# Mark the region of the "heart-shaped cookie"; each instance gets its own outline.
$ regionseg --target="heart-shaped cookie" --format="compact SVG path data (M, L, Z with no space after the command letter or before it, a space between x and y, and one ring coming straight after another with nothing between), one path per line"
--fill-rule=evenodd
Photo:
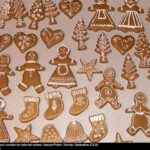
M125 54L134 46L135 42L135 38L134 37L129 35L124 37L123 37L119 35L114 35L111 40L113 46L123 55Z
M34 34L30 34L26 35L25 33L21 32L17 33L16 33L14 37L14 41L16 45L22 53L23 53L29 49L33 47L37 44L38 39L36 35Z
M80 0L61 0L59 4L59 9L67 16L71 19L72 18L78 13L80 12L82 8L82 4Z
M46 28L42 30L41 33L41 37L43 41L46 45L49 50L52 46L53 46L61 42L64 38L64 32L61 30L56 30L54 31L49 28Z
M0 52L7 48L12 44L13 40L12 36L8 34L3 34L5 35L1 35L0 38Z

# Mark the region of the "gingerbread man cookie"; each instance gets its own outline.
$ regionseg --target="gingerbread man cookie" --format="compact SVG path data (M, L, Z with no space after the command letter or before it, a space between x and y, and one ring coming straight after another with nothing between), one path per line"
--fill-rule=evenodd
M44 88L41 83L39 71L44 71L45 69L44 67L40 65L37 61L38 61L38 54L34 51L29 51L26 55L26 57L25 55L26 63L24 65L16 67L16 70L19 71L24 71L23 75L23 79L21 83L18 85L19 89L23 90L21 91L26 91L30 86L34 86L35 89L37 93L40 93L44 91Z
M52 75L48 82L48 86L52 86L54 88L65 87L69 89L73 87L76 87L77 85L75 78L69 66L73 66L77 64L77 62L69 57L70 51L70 49L66 46L61 46L57 51L58 55L59 56L52 60L50 60L50 64L53 65L57 65L57 67L53 74Z
M115 25L109 15L107 11L114 11L114 8L110 6L109 6L105 3L107 3L107 0L95 0L96 4L95 4L87 9L92 12L96 12L88 27L89 30L97 31L101 30L110 31L115 29L116 28Z
M8 85L9 81L8 76L15 76L15 74L9 67L10 62L10 58L9 56L5 54L1 54L0 57L0 89L1 93L5 96L11 93L11 90Z
M43 128L42 132L42 136L40 140L40 143L63 143L63 139L61 138L59 133L55 126L53 125L47 125Z
M138 6L137 7L138 0L125 0L125 5L122 6L118 8L118 11L121 12L125 13L125 14L119 24L117 28L119 30L125 32L131 31L136 32L143 32L144 30L144 28L139 16L139 13L144 13L144 10Z
M10 138L8 134L7 130L4 124L3 120L12 120L13 118L13 116L8 114L4 111L4 109L6 105L6 103L4 99L2 98L0 98L0 143L6 143L10 142Z
M55 91L51 92L50 92L46 94L46 99L48 103L48 109L45 111L44 116L47 120L52 120L56 118L56 117L60 115L60 114L63 110L64 106L62 99L62 95L61 92Z
M125 110L126 113L133 113L131 124L129 128L128 127L127 132L132 136L134 136L139 130L143 131L144 134L148 137L150 137L150 125L147 115L150 115L150 109L146 107L147 100L147 96L143 93L140 92L136 94L134 98L135 105L132 107Z
M33 134L32 133L32 126L30 123L25 129L21 129L16 127L14 127L14 129L18 136L15 140L14 143L29 143L41 140L39 138Z
M122 85L116 81L116 74L114 69L113 68L109 68L104 71L103 76L104 79L97 85L95 89L100 92L100 97L99 99L95 101L95 105L99 108L103 108L108 102L112 107L112 108L116 110L120 108L121 106L121 105L118 101L117 99L118 95L116 89L124 90L122 89L124 89Z

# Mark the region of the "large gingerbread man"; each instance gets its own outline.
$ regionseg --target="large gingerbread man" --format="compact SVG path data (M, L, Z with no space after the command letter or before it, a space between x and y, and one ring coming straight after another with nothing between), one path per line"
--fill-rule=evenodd
M147 98L145 94L140 92L136 94L134 98L135 104L134 106L125 110L127 114L128 113L134 113L132 119L131 125L127 130L129 134L133 136L140 130L142 130L146 136L150 137L150 124L148 120L148 117L145 115L150 115L150 109L148 109L145 105L147 101Z
M10 76L14 76L15 74L9 67L10 61L10 57L7 55L3 54L1 55L0 56L0 89L1 93L5 96L11 93L11 90L8 85L9 82L8 75Z
M103 74L104 79L97 85L95 89L100 92L100 97L99 99L95 101L95 105L99 108L102 108L103 107L108 103L116 110L120 108L121 106L122 105L118 102L117 97L118 95L116 89L124 90L122 89L124 89L122 85L115 80L116 76L115 70L113 68L109 68L105 70Z
M43 71L46 69L38 63L37 64L38 58L38 54L34 51L29 51L26 55L25 57L26 61L27 62L23 65L16 68L17 71L24 71L23 78L22 82L17 86L23 91L26 91L30 86L34 86L35 89L37 93L40 93L44 91L44 87L42 86L40 76L39 71Z

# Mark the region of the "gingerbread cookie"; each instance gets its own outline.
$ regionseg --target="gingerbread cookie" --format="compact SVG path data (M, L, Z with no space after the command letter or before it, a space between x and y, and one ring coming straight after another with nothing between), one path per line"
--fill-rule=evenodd
M132 136L134 136L139 130L143 131L144 134L148 137L150 137L150 125L147 115L150 115L150 109L146 107L147 100L147 96L143 93L140 92L136 94L134 98L135 105L132 107L125 110L126 113L133 113L133 115L130 127L127 130L128 133Z
M80 89L76 89L71 91L71 96L72 94L74 104L70 107L70 111L69 109L70 114L75 115L75 116L80 114L81 113L86 110L89 104L89 100L87 94L87 88L82 88Z
M79 52L81 50L86 50L87 48L86 43L85 45L85 41L89 40L88 39L87 35L88 33L84 22L83 19L80 19L76 25L75 29L73 33L73 37L72 35L73 40L75 40L78 44L78 48Z
M100 63L108 63L108 60L106 56L108 54L111 52L110 45L110 44L107 37L106 37L105 33L102 32L99 37L97 43L95 51L99 54L100 54Z
M58 116L59 116L62 111L63 111L64 105L62 100L62 96L61 92L53 91L55 92L50 92L46 94L46 99L48 103L49 107L48 105L48 108L44 114L45 119L49 120L53 120L54 119Z
M16 28L20 28L25 27L25 24L24 19L28 14L27 10L26 9L22 0L12 0L11 3L11 18L12 18L17 20L16 27Z
M118 11L124 13L125 13L125 14L119 24L117 28L117 30L119 30L123 32L130 32L128 31L137 32L143 32L144 30L144 28L139 16L139 13L142 13L140 14L144 13L144 10L138 6L137 7L137 2L139 1L135 0L125 0L125 5L122 6L118 8Z
M63 139L61 138L59 133L55 126L53 125L47 125L43 128L42 132L42 136L40 140L40 143L63 143Z
M105 120L104 114L100 114L98 115L94 115L89 117L89 120L92 126L92 132L90 133L89 140L93 143L98 143L100 141L107 135L108 131L107 126Z
M37 117L39 113L39 105L40 99L41 98L37 97L26 96L24 99L25 109L19 116L19 120L24 123L30 122L31 121Z
M146 19L149 23L150 21L150 7L149 10L148 10Z
M3 29L6 21L11 19L11 5L10 0L6 0L0 7L0 29Z
M139 77L139 73L138 75L136 67L130 55L128 54L125 59L122 71L123 71L123 74L121 75L124 79L128 81L128 83L127 88L130 89L135 89L136 87L135 83L134 82L135 79Z
M144 33L140 33L137 40L136 45L136 49L135 47L136 51L134 53L136 57L138 57L140 59L140 63L139 67L142 68L149 68L149 64L148 59L150 56L150 45L145 34Z
M50 60L50 64L53 65L57 65L57 67L53 74L52 75L48 82L48 86L52 86L54 88L65 87L69 89L73 87L76 87L77 85L75 78L69 66L73 66L77 64L77 62L69 57L70 51L70 49L69 48L65 46L61 46L57 51L58 55L59 56L52 60Z
M6 143L10 142L10 138L6 128L4 124L3 120L12 120L13 118L13 116L8 114L4 111L6 104L5 100L2 98L0 98L0 143Z
M29 143L41 140L39 138L33 134L32 133L32 126L30 123L25 129L21 129L16 127L14 127L14 129L18 136L15 140L14 143Z
M86 61L81 59L80 62L81 60L82 67L83 68L79 69L77 73L80 74L86 74L87 77L90 82L92 79L93 74L96 73L102 73L102 71L100 71L96 65L97 61L97 59L95 59L89 62Z
M0 52L7 48L13 43L13 39L11 35L7 34L3 34L5 35L1 35L0 38Z
M70 122L66 130L66 134L64 140L65 143L82 143L86 141L87 141L88 137L83 128L80 122L76 121L72 121L74 122Z
M45 18L44 9L43 3L42 0L35 0L35 1L30 11L29 12L28 17L32 20L30 25L29 28L30 29L37 30L38 29L38 25L39 21L41 21Z
M61 13L58 11L58 9L52 0L45 0L44 9L45 7L45 17L49 18L49 25L52 25L57 24L56 19L55 20L56 16L57 16Z
M22 82L18 85L19 89L23 90L21 91L26 91L30 86L34 86L35 89L37 93L40 93L44 91L44 88L41 83L39 71L44 71L45 69L44 67L40 65L37 61L38 61L38 54L34 51L29 51L26 55L25 57L26 61L26 63L21 66L16 67L16 70L19 71L24 71L23 75L23 79Z
M134 142L127 140L128 141L124 141L119 133L118 134L117 132L116 137L115 143L132 143Z
M129 35L123 37L119 35L114 35L111 40L111 42L115 49L119 51L121 54L122 55L126 54L130 49L132 49L135 43L135 38L133 36Z
M46 28L40 31L42 32L40 34L43 41L46 45L49 50L52 46L53 46L61 42L64 38L64 32L61 30L51 30L50 28Z
M97 31L102 30L108 31L115 30L116 26L115 28L115 25L110 17L108 13L108 11L114 11L114 8L110 6L107 5L107 0L95 0L96 4L95 4L87 9L89 10L87 11L96 12L88 27L89 30Z
M121 105L118 101L117 99L118 95L116 89L124 90L122 89L124 89L122 85L115 80L116 78L116 74L114 69L113 68L109 68L104 71L103 76L104 79L96 86L95 90L100 92L100 97L99 99L95 101L95 105L99 108L103 108L108 102L112 107L112 108L116 110L120 108L121 106Z
M71 19L77 14L81 11L82 7L82 4L80 0L61 0L59 4L59 8L65 15Z
M5 54L1 54L0 57L0 89L1 93L5 96L11 93L11 90L8 85L9 83L8 75L9 76L15 76L15 74L9 67L10 62L10 58L9 56Z
M14 41L16 45L19 49L21 53L23 53L27 51L29 49L33 47L37 44L38 38L35 34L30 34L26 35L25 33L21 32L17 33L16 33L14 37Z

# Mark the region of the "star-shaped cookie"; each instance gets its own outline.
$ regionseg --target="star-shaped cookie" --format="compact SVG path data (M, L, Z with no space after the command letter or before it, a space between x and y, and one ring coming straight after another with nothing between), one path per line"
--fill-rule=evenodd
M131 141L124 141L119 133L118 134L117 132L116 137L115 143L134 143Z
M18 136L16 140L15 139L14 143L28 143L36 141L39 141L39 138L36 136L32 134L32 126L30 123L24 130L16 127L14 127L14 129Z
M96 73L101 73L103 72L99 70L96 65L97 61L97 59L92 60L89 62L85 61L87 60L82 60L81 58L80 62L81 60L82 68L78 70L80 71L77 71L78 74L86 74L89 81L93 80L92 79L93 74Z

